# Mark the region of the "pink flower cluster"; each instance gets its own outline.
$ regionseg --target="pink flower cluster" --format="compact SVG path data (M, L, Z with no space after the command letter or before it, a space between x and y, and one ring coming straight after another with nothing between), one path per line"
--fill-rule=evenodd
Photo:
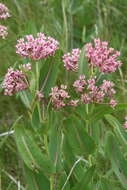
M54 38L50 37L46 37L45 34L41 33L37 33L37 37L35 38L34 39L33 35L26 35L25 38L23 38L19 39L17 44L16 47L16 53L22 56L22 57L26 57L30 58L34 60L38 60L49 57L50 56L54 55L56 50L59 49L59 43Z
M41 91L37 90L36 93L37 98L40 102L44 97L44 95Z
M53 106L55 109L58 109L63 107L66 106L66 100L71 97L69 96L67 90L66 92L67 86L65 85L61 85L59 89L57 86L52 88L51 87L51 91L50 95Z
M0 19L6 19L11 16L10 15L8 8L2 3L0 3Z
M30 71L32 68L31 63L26 63L28 64L23 64L19 66L20 69L24 71Z
M115 93L114 87L114 83L112 83L112 82L104 79L102 84L98 86L97 84L96 77L92 78L88 80L85 80L85 76L84 75L80 75L79 78L79 80L76 80L73 85L73 87L75 87L76 92L79 93L80 93L81 102L85 104L89 104L94 102L95 103L104 103L105 99L107 100L108 98L109 102L109 105L114 108L115 107L117 103L116 102L113 98L113 96Z
M3 40L4 39L6 38L8 34L7 27L2 25L0 25L0 36Z
M65 85L61 85L59 89L57 86L52 88L51 91L50 95L53 106L55 109L59 109L66 106L71 106L76 107L78 104L79 100L71 100L69 99L70 97L67 91L66 92L67 86Z
M75 71L75 73L78 69L78 62L81 51L81 50L77 48L78 49L73 49L71 53L68 53L64 54L62 58L63 58L64 66L66 69L66 70L70 71L68 70Z
M100 72L107 73L115 72L122 64L122 62L118 60L119 55L120 57L120 52L118 51L116 51L112 48L108 48L108 42L103 41L102 43L100 39L94 39L94 47L91 42L85 45L85 49L86 57L87 57L90 64L90 66L94 67L98 67Z
M4 94L7 95L11 96L17 92L24 90L27 88L28 88L28 86L26 82L26 78L25 74L21 71L19 70L15 70L14 72L13 68L9 68L7 74L6 74L3 82L2 87L4 90Z

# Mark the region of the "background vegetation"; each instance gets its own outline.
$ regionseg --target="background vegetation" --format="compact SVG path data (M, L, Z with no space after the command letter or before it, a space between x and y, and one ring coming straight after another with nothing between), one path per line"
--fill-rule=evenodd
M82 47L86 43L90 41L95 37L99 37L103 40L107 40L113 48L120 50L122 54L121 58L124 64L120 70L111 76L111 79L115 82L117 89L117 98L121 104L127 104L127 79L126 75L127 69L126 63L127 59L127 14L127 0L41 0L3 0L2 3L5 3L10 10L12 16L6 21L0 21L4 24L5 22L9 29L9 37L5 40L0 40L0 75L2 80L9 66L22 63L22 59L15 53L15 45L17 39L27 34L34 34L40 31L52 36L59 41L63 52L66 52L74 48ZM102 146L99 147L99 152L94 156L97 161L96 166L98 175L88 189L95 190L122 190L127 189L127 177L126 152L127 138L126 133L122 130L123 135L120 140L121 146L117 149L118 146L112 133L105 135L107 130L115 134L113 126L117 126L116 134L117 138L121 133L119 133L119 127L124 121L124 117L127 112L126 107L122 112L118 110L113 114L119 121L117 121L109 115L105 115L104 121L98 119L100 123L96 122L97 126L101 125L101 133L98 139L98 135L97 130L95 130L94 139L97 144L102 143ZM8 136L0 137L0 190L16 190L18 185L18 180L24 187L26 183L25 170L21 159L17 150L17 147L15 143L14 137L12 135ZM18 97L5 97L1 91L0 98L0 132L1 134L12 129L14 123L20 114L27 119L26 112L26 108ZM69 76L67 76L61 64L62 71L61 69L59 73L58 79L61 83L64 81L68 81ZM106 156L103 151L103 138L107 138L108 142L105 146L107 152ZM119 161L114 161L114 157L119 157ZM103 109L99 111L98 114L103 113ZM114 147L114 151L111 155L113 145ZM91 170L89 175L91 175L93 168ZM110 176L110 181L107 180ZM78 186L75 188L79 189Z

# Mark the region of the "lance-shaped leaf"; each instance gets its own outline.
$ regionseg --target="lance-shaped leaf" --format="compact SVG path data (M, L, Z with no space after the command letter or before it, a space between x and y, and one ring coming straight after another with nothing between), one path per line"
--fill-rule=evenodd
M77 189L84 190L89 190L89 186L88 185L91 181L92 183L92 178L94 174L95 168L95 166L93 166L89 168L84 174L80 180L72 189L73 190L79 190Z
M42 171L46 174L49 174L53 173L53 165L51 161L46 154L42 153L42 152L35 141L34 136L34 135L31 131L27 129L22 126L16 126L15 129L15 138L18 149L21 157L24 161L25 163L29 168L37 170Z
M124 148L126 152L127 148L127 134L124 128L123 127L115 117L109 114L105 115L105 117L109 124L112 126L117 137L117 138L121 144L123 148L123 150Z
M65 134L67 139L68 137L68 141L72 149L72 151L78 155L85 155L92 154L95 150L96 146L94 141L91 136L89 136L85 129L85 127L84 123L77 118L73 117L70 117L72 118L66 120L65 125Z
M69 143L67 138L65 136L64 139L63 147L64 161L64 167L66 171L66 173L70 173L69 172L72 168L78 159L72 150L72 149ZM80 162L78 162L75 167L71 175L72 181L74 180L72 179L76 179L78 182L80 178L83 174L84 170L84 165L86 165L86 162L85 164Z
M60 50L56 53L55 57L51 57L46 60L40 71L40 80L39 78L40 88L43 90L45 97L48 97L49 93L51 89L51 86L52 88L55 84L58 74L59 70L60 58L61 53Z
M62 119L60 113L51 112L52 116L51 114L50 119L51 121L49 123L50 127L49 140L49 151L50 157L53 162L54 166L56 170L56 172L62 170L62 135L60 121L62 121Z
M112 165L112 169L118 178L123 187L123 188L127 189L127 161L124 157L122 152L121 151L118 143L117 140L113 134L114 133L109 132L107 135L106 142L106 146L107 158L109 158L109 161L110 159Z
M111 108L108 104L108 106L104 105L106 106L100 105L96 105L96 106L92 114L91 113L91 117L90 117L92 121L97 121L101 119L103 119L103 117L107 114L113 113L114 111L117 112L115 111L125 110L125 109L127 106L126 104L120 104L116 106L115 109Z
M79 75L84 74L86 76L88 76L88 72L89 74L88 70L89 71L87 58L85 56L85 47L83 47L81 51L81 52L78 63L78 71Z
M46 190L50 190L50 183L46 176L44 176L44 174L42 172L38 171L38 172L30 170L27 166L24 166L25 175L26 183L28 186L28 190L44 190L42 189Z

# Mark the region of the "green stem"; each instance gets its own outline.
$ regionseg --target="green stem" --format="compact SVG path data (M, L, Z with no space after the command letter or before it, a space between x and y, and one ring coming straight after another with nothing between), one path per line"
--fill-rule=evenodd
M44 135L44 143L47 154L49 155L48 144L48 142L47 135Z
M54 177L53 174L50 178L50 190L54 190Z
M36 64L36 74L37 80L36 78L37 84L37 90L39 90L39 66L37 61Z
M65 37L65 51L68 51L68 30L67 17L65 7L65 0L62 0L62 10L64 23L64 27Z

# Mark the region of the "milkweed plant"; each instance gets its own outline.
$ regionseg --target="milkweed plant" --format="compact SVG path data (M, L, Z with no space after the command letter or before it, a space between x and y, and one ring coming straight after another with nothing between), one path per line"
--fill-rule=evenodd
M121 56L120 52L110 47L108 42L95 37L90 43L86 43L80 50L78 47L67 52L63 51L59 42L52 37L40 32L35 35L29 34L17 39L15 50L18 55L21 64L17 64L8 68L1 84L2 93L6 96L14 96L18 99L20 99L26 110L26 113L19 117L14 126L14 131L13 135L24 167L26 183L21 188L32 190L107 190L118 190L127 189L127 155L125 150L127 150L127 135L126 131L127 125L127 118L125 115L125 122L121 123L115 116L115 113L125 109L126 105L121 103L117 98L117 86L116 81L112 81L111 75L119 70L122 65ZM8 9L4 4L0 3L0 19L6 19L11 16ZM0 25L0 37L4 40L7 36L8 32L6 26Z

